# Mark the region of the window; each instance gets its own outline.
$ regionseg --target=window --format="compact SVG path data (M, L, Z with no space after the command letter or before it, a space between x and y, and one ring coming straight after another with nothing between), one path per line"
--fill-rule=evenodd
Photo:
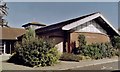
M4 52L4 44L1 40L0 42L0 54L3 54Z

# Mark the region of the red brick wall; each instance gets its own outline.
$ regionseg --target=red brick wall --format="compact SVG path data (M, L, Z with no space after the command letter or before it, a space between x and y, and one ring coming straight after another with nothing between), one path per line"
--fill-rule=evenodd
M76 42L76 46L78 46L78 35L81 34L85 35L87 43L87 44L96 43L109 42L110 41L109 37L105 34L97 33L83 32L74 32L70 34L70 38L71 48L72 51L73 42Z

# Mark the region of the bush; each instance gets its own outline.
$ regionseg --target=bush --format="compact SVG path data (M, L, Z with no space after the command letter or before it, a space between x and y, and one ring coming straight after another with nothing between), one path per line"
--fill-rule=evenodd
M120 57L120 51L118 50L117 49L115 55L119 57Z
M79 34L78 39L78 45L80 46L77 47L75 46L72 51L74 54L80 54L80 49L85 46L86 46L85 36L81 34Z
M80 48L78 47L74 47L76 48L73 48L72 52L75 54L80 54Z
M119 56L119 55L118 51L120 51L115 49L118 48L120 48L120 37L116 36L118 37L115 36L113 39L113 41L111 45L111 43L105 42L107 43L95 43L90 45L86 45L85 36L83 35L79 35L78 37L79 47L75 47L72 52L75 54L80 55L87 56L93 59L100 59L108 57L111 58L111 57L116 55ZM115 47L117 48L112 48L114 47L112 45L113 43Z
M79 62L80 60L91 59L89 56L77 55L70 53L63 53L60 58L60 60L69 61L74 61Z
M94 44L83 46L80 48L75 48L74 51L72 52L75 54L79 55L88 56L93 59L100 59L108 57L111 58L112 56L119 55L115 48L112 47L111 43L96 43ZM73 52L75 51L77 51L77 52Z
M52 45L49 41L37 38L38 37L33 37L35 36L30 33L32 32L28 32L23 39L22 42L17 43L15 47L16 48L16 52L15 53L10 59L11 60L7 60L10 62L14 62L15 63L24 65L33 67L36 66L49 66L54 64L58 62L56 61L58 61L60 56L59 55L58 51L56 50L58 49L53 46L55 45Z
M115 37L111 38L112 45L116 48L120 49L120 36L113 36Z
M82 54L82 55L91 57L93 59L101 59L102 57L102 53L101 55L100 50L101 49L97 48L97 44L91 44L93 45L88 45L81 48L81 50L80 54Z
M86 45L85 36L81 34L78 36L78 38L79 48Z

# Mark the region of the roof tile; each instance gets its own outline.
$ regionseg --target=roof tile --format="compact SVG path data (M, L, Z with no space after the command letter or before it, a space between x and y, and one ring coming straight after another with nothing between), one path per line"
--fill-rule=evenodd
M25 29L19 28L12 28L4 27L0 27L0 30L1 34L0 39L5 40L16 40L17 38L18 37L24 34L25 34L26 30L25 32Z

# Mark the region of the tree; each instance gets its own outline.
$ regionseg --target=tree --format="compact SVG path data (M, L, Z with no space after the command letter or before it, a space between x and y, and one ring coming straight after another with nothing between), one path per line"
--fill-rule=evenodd
M76 47L75 45L75 49L74 47L72 51L74 54L80 54L81 49L86 46L86 43L85 36L81 34L79 34L78 37L78 45L80 46Z
M120 49L120 36L114 36L111 40L112 43L114 47Z
M0 8L1 14L7 15L8 14L7 10L8 8L6 3L2 0L0 2Z
M79 47L81 47L86 45L85 36L81 34L78 36Z
M7 61L9 62L13 62L17 64L20 64L33 67L36 66L49 66L54 64L58 62L56 61L58 61L60 56L58 51L57 48L54 47L49 41L45 40L42 39L35 36L35 31L34 31L31 29L29 29L22 40L22 42L17 43L15 47L16 49L16 53Z
M3 18L6 14L6 17L8 13L7 10L8 8L6 3L4 2L2 1L4 0L0 1L0 26L2 27L6 26L4 27L9 27L8 24L8 22L4 19Z

